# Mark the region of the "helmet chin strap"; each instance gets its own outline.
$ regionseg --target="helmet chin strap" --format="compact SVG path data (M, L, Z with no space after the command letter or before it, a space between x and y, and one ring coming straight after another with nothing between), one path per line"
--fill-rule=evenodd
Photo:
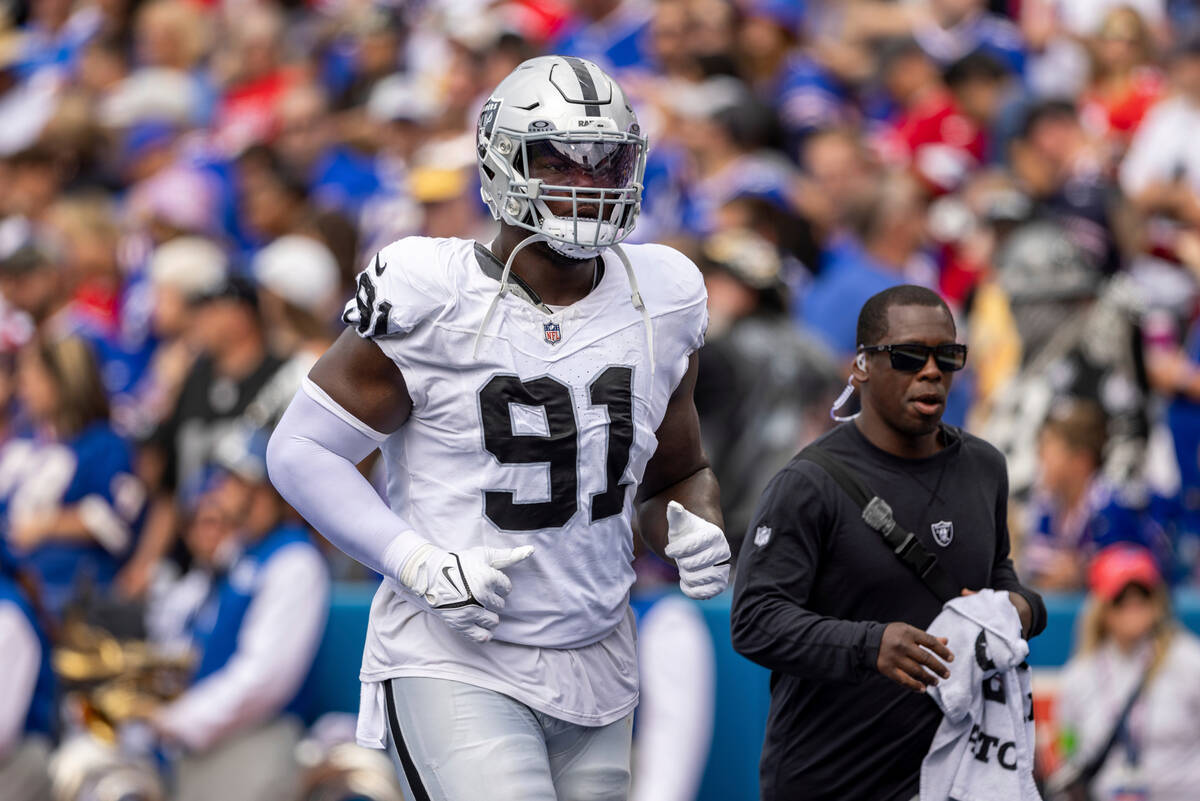
M472 357L477 358L479 344L502 297L509 292L509 278L516 255L524 248L539 241L546 241L554 250L554 242L543 234L535 234L519 242L510 253L505 263L500 280L500 287L490 303L473 342ZM624 267L632 290L631 299L632 305L641 313L650 362L652 381L656 366L652 322L641 295L631 263L623 249L618 245L610 246Z
M625 269L632 290L631 301L634 307L641 313L650 361L651 373L651 384L653 381L656 365L653 337L652 321L641 296L631 263L623 249L620 245L614 245L610 248L615 252Z
M473 343L472 357L477 358L478 349L481 338L489 323L498 304L503 296L509 292L509 278L516 255L524 248L539 241L549 241L545 234L534 234L521 241L514 247L506 261L501 275L499 290L490 303Z

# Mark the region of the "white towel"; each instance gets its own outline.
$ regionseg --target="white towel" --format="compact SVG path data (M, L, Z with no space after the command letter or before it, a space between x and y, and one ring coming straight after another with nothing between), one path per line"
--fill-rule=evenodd
M1029 649L1022 637L1019 617L1006 592L983 590L977 594L949 601L927 631L935 636L948 638L955 660L949 664L950 676L928 692L945 714L921 767L920 801L1042 801L1033 780L1034 738L1030 670L1024 661Z

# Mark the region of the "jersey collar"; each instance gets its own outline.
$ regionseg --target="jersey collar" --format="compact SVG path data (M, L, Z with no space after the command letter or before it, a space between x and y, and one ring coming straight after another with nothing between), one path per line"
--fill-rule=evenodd
M547 315L554 314L553 310L543 302L539 295L518 275L514 272L510 272L509 279L513 294L529 303ZM479 242L475 242L474 249L477 263L484 274L497 281L501 279L503 271L503 265L487 247ZM600 284L605 272L605 261L602 255L596 258L596 270L592 288L593 292Z

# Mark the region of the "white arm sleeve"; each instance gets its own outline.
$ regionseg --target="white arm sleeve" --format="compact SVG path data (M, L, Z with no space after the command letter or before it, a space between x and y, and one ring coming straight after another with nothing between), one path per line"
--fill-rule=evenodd
M359 473L355 466L389 436L367 426L347 412L307 377L274 431L266 451L269 477L281 496L338 549L384 576L402 583L401 572L409 556L427 542L382 500L367 479Z

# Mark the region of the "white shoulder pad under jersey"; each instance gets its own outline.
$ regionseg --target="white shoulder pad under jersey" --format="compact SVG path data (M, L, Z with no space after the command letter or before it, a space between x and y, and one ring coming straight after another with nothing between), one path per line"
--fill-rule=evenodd
M704 285L698 269L676 250L656 245L633 245L626 250L654 332L648 337L645 317L634 305L632 284L618 255L607 250L596 270L594 287L585 297L565 308L548 308L515 278L510 292L498 298L501 266L485 247L466 240L404 239L384 249L359 278L359 294L347 308L346 321L377 345L400 369L414 405L408 421L382 445L388 473L388 498L422 536L451 552L473 547L535 547L534 555L508 571L514 587L494 636L499 640L553 648L576 648L602 639L622 621L634 575L631 567L633 499L646 467L658 447L657 433L693 352L702 345L707 318ZM368 642L382 664L403 664L408 644L381 634ZM381 609L391 631L410 610L398 594Z
M374 338L409 332L422 322L434 318L453 301L455 290L453 276L446 270L447 262L442 252L448 244L458 240L407 237L396 241L382 249L357 276L355 296L345 306L341 320L364 338Z

